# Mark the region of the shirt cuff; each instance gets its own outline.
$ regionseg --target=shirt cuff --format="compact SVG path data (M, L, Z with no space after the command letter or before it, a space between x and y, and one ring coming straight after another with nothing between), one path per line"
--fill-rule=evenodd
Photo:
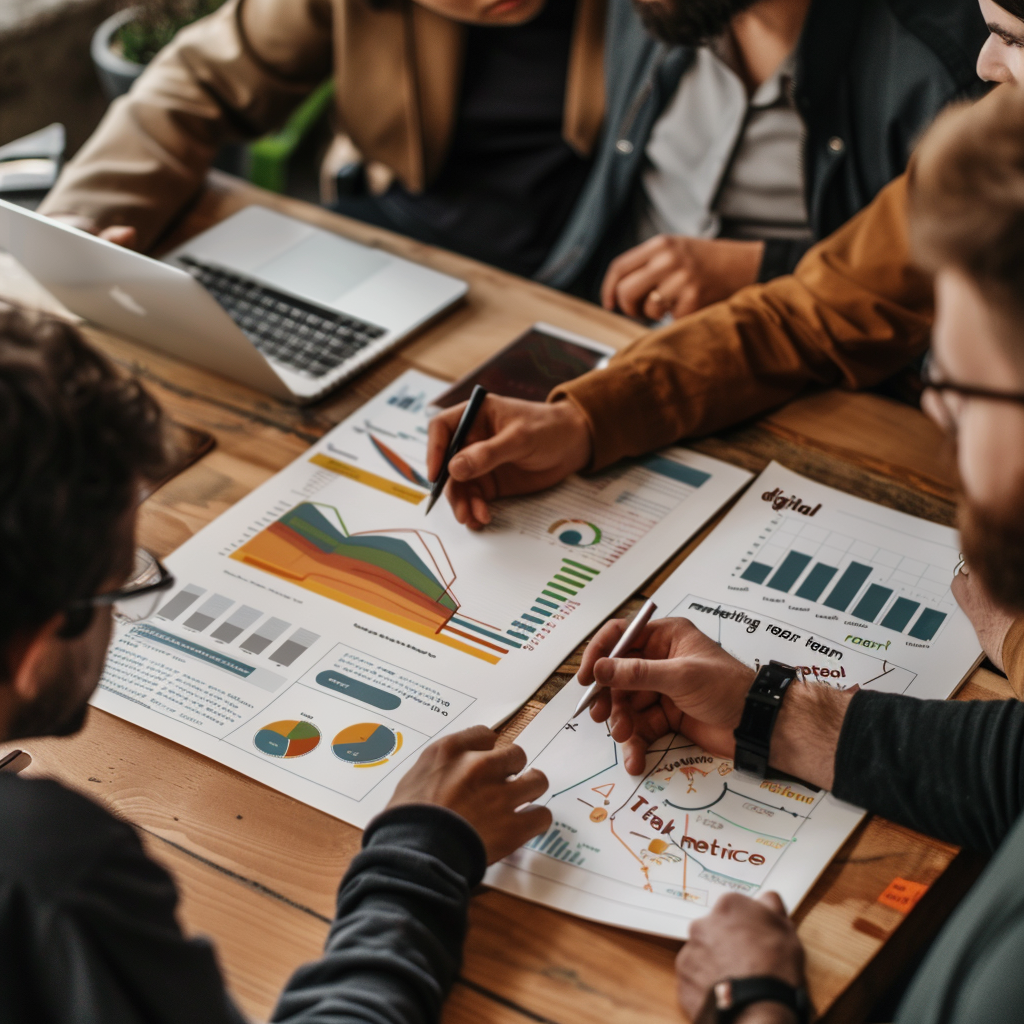
M464 818L447 808L428 804L407 804L385 810L370 822L363 835L363 849L369 849L384 846L398 846L419 851L434 857L464 877L471 888L479 884L484 875L487 864L485 847L478 833Z
M1004 639L1001 653L1004 669L1011 687L1018 699L1024 699L1024 617L1020 617L1013 622Z
M872 770L877 743L879 731L876 726L879 715L885 715L890 704L906 698L881 692L859 690L850 701L842 724L835 754L832 792L835 797L859 807L867 807L871 804Z

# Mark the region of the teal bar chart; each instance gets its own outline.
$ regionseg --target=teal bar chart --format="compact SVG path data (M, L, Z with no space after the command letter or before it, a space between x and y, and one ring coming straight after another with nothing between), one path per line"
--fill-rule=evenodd
M935 605L950 601L948 590L949 569L912 560L899 552L880 549L812 525L795 524L779 516L769 524L740 561L735 573L742 581L805 601L865 623L876 625L925 643L932 641L950 613Z

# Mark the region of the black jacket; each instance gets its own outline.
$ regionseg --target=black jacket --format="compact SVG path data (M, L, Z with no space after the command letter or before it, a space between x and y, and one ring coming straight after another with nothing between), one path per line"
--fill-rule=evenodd
M974 71L987 31L976 0L813 0L797 51L796 102L806 127L804 154L806 200L814 241L825 238L867 205L886 184L903 172L915 143L941 109L955 99L976 97L986 89ZM608 103L604 132L592 172L572 218L536 278L545 283L591 297L595 296L609 261L631 243L628 233L639 176L645 165L645 150L652 128L695 58L693 49L658 44L643 30L628 0L613 0L609 12L606 76ZM769 241L761 271L762 281L792 271L810 243Z
M0 772L0 1024L244 1024L244 1019L227 994L212 947L205 940L184 938L174 915L178 896L169 875L146 856L133 829L87 799L51 781L22 779ZM470 892L483 876L486 856L478 835L462 818L442 808L412 805L388 810L371 823L339 891L337 911L321 958L298 969L285 988L271 1020L302 1024L435 1024L460 966Z

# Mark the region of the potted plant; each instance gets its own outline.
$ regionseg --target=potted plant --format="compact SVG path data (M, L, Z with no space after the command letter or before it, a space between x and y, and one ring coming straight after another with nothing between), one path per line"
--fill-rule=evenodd
M217 9L225 0L144 0L140 4L126 8L106 19L97 29L92 38L91 55L105 93L112 99L125 93L155 54L172 39L179 29Z

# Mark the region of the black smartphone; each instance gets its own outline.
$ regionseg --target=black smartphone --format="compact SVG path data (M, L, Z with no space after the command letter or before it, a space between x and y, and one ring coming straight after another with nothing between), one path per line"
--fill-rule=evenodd
M440 408L448 408L467 400L476 384L480 384L490 392L504 396L543 402L553 388L607 363L615 349L545 323L537 323L438 397L431 405Z

